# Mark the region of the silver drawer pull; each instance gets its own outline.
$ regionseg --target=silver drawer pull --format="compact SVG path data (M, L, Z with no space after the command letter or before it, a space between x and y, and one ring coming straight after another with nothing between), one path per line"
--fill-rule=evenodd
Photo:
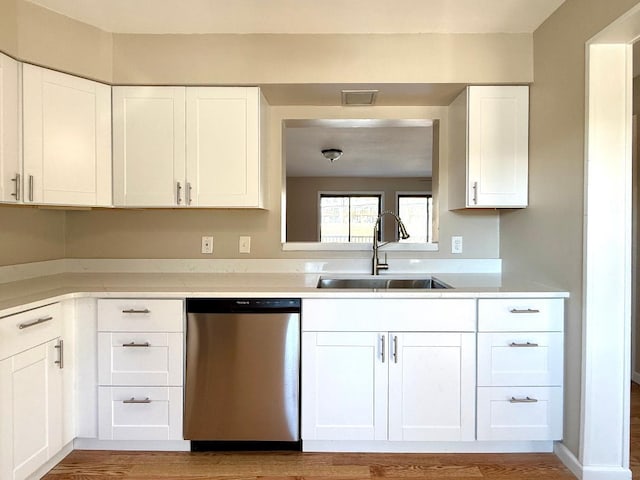
M540 310L538 309L531 309L527 308L529 309L510 309L510 313L519 314L536 313L540 313Z
M52 315L47 317L39 318L39 319L29 322L19 324L18 327L19 329L23 329L35 326L52 320L53 319Z
M148 404L152 402L149 397L144 398L146 399L138 400L134 398L136 397L131 397L130 399L121 401L124 404Z
M149 342L141 343L136 343L132 341L132 342L128 343L124 343L123 342L122 347L150 347L150 343Z
M150 310L145 308L140 310L132 309L122 310L122 313L129 314L146 314L150 313Z
M538 401L537 399L533 398L526 396L528 397L523 398L519 398L513 397L508 401L511 403L537 403Z
M513 342L508 345L511 347L537 347L540 345L537 343L530 343L532 342L520 343Z

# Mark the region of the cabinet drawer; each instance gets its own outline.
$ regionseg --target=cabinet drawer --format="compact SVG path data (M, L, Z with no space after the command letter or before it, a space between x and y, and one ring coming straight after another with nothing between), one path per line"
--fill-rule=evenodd
M100 385L132 385L181 386L183 382L183 333L174 333L99 332L98 337L98 379Z
M560 440L562 436L562 387L479 387L477 397L477 440L490 440L511 441L524 440L528 441L545 440Z
M182 433L183 389L179 387L104 387L99 387L99 439L104 440L182 440Z
M478 333L478 386L516 386L520 385L551 386L561 386L563 377L563 334L559 332L512 332L508 333Z
M479 299L478 304L478 331L563 331L564 321L564 299Z
M98 299L98 331L154 332L183 332L184 305L182 300L166 299Z
M5 317L0 319L0 360L4 359L58 337L62 335L62 317L60 304L56 303Z

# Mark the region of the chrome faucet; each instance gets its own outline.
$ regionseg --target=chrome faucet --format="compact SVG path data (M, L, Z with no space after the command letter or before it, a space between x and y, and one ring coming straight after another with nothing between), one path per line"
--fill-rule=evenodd
M387 214L392 216L397 221L400 236L402 239L406 239L410 236L400 218L394 212L386 210L379 214L375 223L373 233L373 246L372 269L372 275L378 275L380 270L388 270L389 266L386 260L386 253L385 256L385 262L380 262L378 256L378 249L390 242L378 243L378 238L382 217Z

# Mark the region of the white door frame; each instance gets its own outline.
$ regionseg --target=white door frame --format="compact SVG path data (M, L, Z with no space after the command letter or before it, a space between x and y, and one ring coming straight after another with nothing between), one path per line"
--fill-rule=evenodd
M632 92L632 44L640 35L640 4L586 43L585 209L584 214L582 395L580 449L578 460L561 444L555 451L579 478L587 480L632 479L629 464L629 415L631 364L631 231L632 209L631 200Z

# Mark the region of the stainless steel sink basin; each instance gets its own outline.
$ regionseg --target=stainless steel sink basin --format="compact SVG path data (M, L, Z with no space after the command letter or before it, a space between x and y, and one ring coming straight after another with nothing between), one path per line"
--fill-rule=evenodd
M321 277L318 282L317 288L342 289L446 289L451 287L443 282L433 277L419 278L393 278L373 276L372 277L350 278L340 277L336 278L326 277Z

